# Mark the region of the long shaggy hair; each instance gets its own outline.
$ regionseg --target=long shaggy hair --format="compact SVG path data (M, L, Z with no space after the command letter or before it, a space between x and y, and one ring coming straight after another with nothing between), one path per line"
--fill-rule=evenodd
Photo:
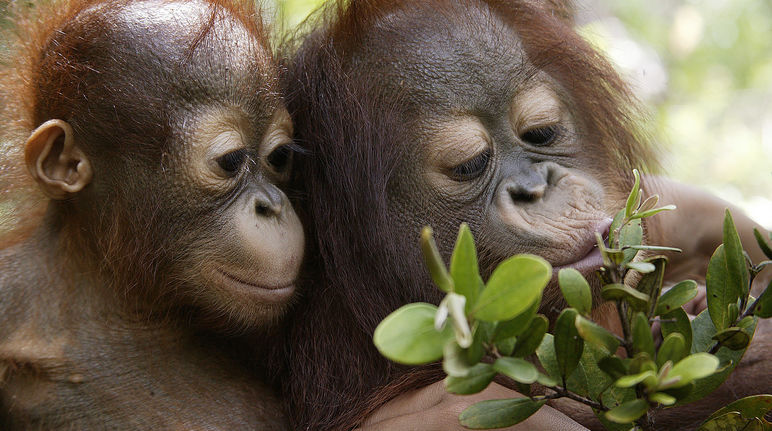
M557 80L570 94L574 110L582 114L585 149L610 167L607 178L599 178L603 184L621 185L620 196L626 194L626 179L632 168L654 167L656 158L646 134L641 132L642 110L611 65L573 30L569 2L449 0L418 2L403 0L355 0L330 3L306 23L307 31L288 44L286 94L299 144L305 147L309 155L297 162L295 183L302 202L297 206L308 232L308 285L304 286L304 298L289 322L287 349L274 361L289 404L288 411L295 429L342 430L354 428L372 411L396 395L443 378L437 367L406 368L385 360L371 343L375 326L389 313L407 302L438 302L441 294L430 286L420 257L407 244L419 239L397 229L398 223L389 218L388 188L407 147L416 144L406 141L405 125L400 122L401 97L379 91L379 82L360 72L356 57L371 30L392 14L428 9L437 14L456 16L467 7L487 8L518 32L529 60ZM497 262L483 262L487 255L480 250L481 266L491 266Z

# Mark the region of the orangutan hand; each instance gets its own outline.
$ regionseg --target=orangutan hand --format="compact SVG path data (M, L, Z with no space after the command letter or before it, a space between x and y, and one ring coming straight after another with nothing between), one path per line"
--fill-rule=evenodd
M477 394L464 396L451 394L445 391L444 383L441 381L418 390L401 395L374 412L357 431L411 431L439 431L468 430L458 422L458 415L469 406L483 400L520 397L523 395L492 382L488 388ZM514 431L540 431L571 431L588 429L549 406L545 406L524 422L504 429Z

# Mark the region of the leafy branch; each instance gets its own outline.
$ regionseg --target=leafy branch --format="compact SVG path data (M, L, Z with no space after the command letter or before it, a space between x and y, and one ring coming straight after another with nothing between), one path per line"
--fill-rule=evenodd
M462 223L448 268L442 260L428 226L421 234L421 248L433 281L446 295L438 306L422 303L405 305L388 316L375 330L374 343L385 357L404 364L420 364L442 360L447 391L457 394L472 394L484 390L498 373L511 379L524 397L480 402L462 412L459 419L463 426L475 429L502 428L522 422L550 400L566 397L591 407L608 430L653 429L653 409L673 407L702 398L720 386L740 360L753 335L758 317L772 317L772 289L768 288L757 300L749 296L752 280L770 261L753 265L744 252L729 211L724 221L724 242L711 257L707 277L708 309L691 321L682 307L697 295L698 285L692 280L681 281L662 294L666 257L659 255L640 257L639 252L680 251L669 247L643 245L642 219L675 207L657 207L657 195L642 199L639 173L634 171L635 182L623 209L614 216L607 239L596 236L603 263L596 273L601 283L600 298L614 303L622 325L622 334L614 334L592 319L593 297L589 282L577 270L568 268L558 271L558 285L568 305L557 317L552 333L548 333L549 320L539 312L543 291L552 277L552 266L541 257L525 254L513 256L500 264L485 283L480 275L474 239L468 226ZM707 430L754 421L768 425L763 418L770 394L742 399L709 417L700 429ZM657 348L652 333L652 323L660 322L663 340ZM758 231L755 236L766 256L772 259L772 249ZM534 394L535 383L544 388L544 394ZM634 287L625 282L632 278L641 278ZM640 275L630 278L631 271Z

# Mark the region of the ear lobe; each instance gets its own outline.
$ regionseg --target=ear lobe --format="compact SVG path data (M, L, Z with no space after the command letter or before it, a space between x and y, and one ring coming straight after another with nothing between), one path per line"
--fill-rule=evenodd
M25 162L30 173L40 186L46 195L54 199L65 199L71 195L80 191L91 181L93 174L92 167L84 152L75 142L72 128L67 122L60 120L49 120L37 128L27 140L25 148Z

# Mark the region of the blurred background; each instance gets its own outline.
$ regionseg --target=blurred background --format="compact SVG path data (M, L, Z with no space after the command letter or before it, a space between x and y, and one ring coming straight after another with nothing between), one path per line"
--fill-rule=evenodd
M582 34L608 55L650 108L656 130L665 150L664 169L671 177L704 188L738 205L768 229L772 229L772 0L578 0L577 20ZM290 31L324 1L320 0L264 0L275 29L280 32ZM0 19L4 14L6 0L0 0ZM0 40L0 50L6 41Z
M772 229L772 0L578 0L577 20L582 34L608 55L649 108L665 150L664 169L672 178L704 188L741 207L766 228ZM316 0L272 0L267 3L278 30L292 29L324 1Z

